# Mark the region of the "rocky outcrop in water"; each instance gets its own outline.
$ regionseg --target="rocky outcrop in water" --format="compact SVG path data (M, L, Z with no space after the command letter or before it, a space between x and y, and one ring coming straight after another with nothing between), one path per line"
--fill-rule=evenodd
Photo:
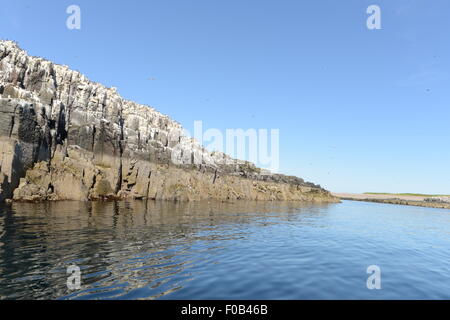
M432 197L428 198L425 198L424 201L426 202L433 203L437 203L450 204L450 197Z
M152 108L122 99L114 88L108 88L89 80L79 72L71 70L66 66L58 65L44 59L30 56L12 41L0 41L0 201L11 199L20 201L121 199L130 198L180 200L218 199L223 200L243 199L254 200L284 200L335 201L334 197L320 187L296 177L266 174L249 162L234 160L222 153L211 153L189 137L184 136L181 125ZM178 157L202 159L198 164L174 164L172 159L176 145Z

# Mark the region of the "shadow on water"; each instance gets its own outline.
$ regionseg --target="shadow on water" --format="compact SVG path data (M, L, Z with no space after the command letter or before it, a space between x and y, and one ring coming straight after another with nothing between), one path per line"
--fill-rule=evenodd
M292 202L194 202L190 203L153 201L133 201L129 202L64 202L33 204L21 203L0 207L0 299L134 299L138 298L153 299L175 293L219 264L218 257L226 251L236 247L253 234L261 232L261 228L282 224L308 225L312 218L315 222L322 215L327 215L328 205L308 205ZM67 289L67 268L70 264L81 267L82 279L81 289L72 292Z

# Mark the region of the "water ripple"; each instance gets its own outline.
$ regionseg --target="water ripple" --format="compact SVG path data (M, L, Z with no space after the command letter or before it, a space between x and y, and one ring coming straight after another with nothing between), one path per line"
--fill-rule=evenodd
M296 203L256 203L252 202L218 203L214 202L180 203L135 201L119 203L77 203L16 204L0 207L0 299L351 299L450 299L449 249L450 212L445 210L354 202L326 205L304 205ZM383 289L379 291L367 290L367 267L374 264L381 266L383 278ZM81 269L81 290L70 291L67 286L67 268L75 264Z

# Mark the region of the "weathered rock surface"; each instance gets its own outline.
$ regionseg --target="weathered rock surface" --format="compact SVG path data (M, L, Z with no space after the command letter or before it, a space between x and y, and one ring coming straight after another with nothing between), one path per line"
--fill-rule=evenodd
M0 41L0 202L10 198L19 201L119 199L134 198L177 200L196 200L209 199L230 200L237 199L260 200L297 200L333 202L337 199L319 186L306 182L296 177L265 174L251 163L232 159L221 153L211 153L189 137L184 136L181 125L150 107L122 99L114 88L108 88L88 80L83 75L64 66L54 64L41 58L31 57L12 41ZM174 164L172 160L176 148L178 157L185 159L201 159L199 164Z
M425 198L424 200L425 202L434 203L439 203L450 204L450 197L432 197L428 198Z

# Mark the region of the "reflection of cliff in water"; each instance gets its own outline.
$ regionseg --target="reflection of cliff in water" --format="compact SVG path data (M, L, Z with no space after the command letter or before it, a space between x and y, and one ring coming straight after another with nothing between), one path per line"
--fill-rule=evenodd
M75 293L81 297L88 295L91 299L106 292L112 297L117 295L132 299L136 289L143 290L146 297L157 297L180 288L205 266L215 263L214 257L223 247L226 241L243 239L250 227L261 227L291 220L308 224L308 217L324 213L323 207L328 205L308 205L292 202L237 202L233 203L211 202L184 202L134 201L130 202L63 202L34 204L18 203L0 209L0 279L2 283L0 290L0 298L50 298L62 297L68 294L66 283L67 278L66 269L70 264L77 264L82 270L82 291ZM125 294L134 289L129 297Z

